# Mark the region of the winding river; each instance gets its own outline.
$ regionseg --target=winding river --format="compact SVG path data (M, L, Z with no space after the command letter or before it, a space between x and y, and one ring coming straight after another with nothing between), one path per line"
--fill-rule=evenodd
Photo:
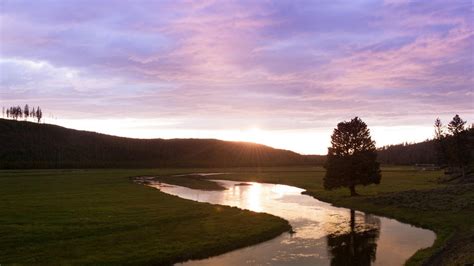
M295 233L285 233L271 240L255 245L233 251L206 259L189 261L181 264L188 265L385 265L401 265L419 249L431 246L435 239L435 235L432 231L416 227L391 219L333 206L309 196L300 193L305 190L299 188L285 185L249 182L244 183L231 181L214 180L228 189L221 191L210 191L196 190L178 186L156 183L148 184L159 189L163 192L196 201L224 205L233 206L258 212L264 212L281 217L289 221Z

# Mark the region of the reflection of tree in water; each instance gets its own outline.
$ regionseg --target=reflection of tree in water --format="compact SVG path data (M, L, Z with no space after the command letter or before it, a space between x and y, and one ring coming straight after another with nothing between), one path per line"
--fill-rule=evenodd
M348 229L341 233L328 234L327 239L328 248L332 256L331 265L370 265L376 258L377 241L380 233L380 219L371 215L361 214L356 217L355 210L350 210L350 219Z

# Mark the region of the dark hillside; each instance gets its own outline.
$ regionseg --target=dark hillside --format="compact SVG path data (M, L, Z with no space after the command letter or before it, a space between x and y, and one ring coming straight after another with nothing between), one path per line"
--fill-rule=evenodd
M378 149L377 153L378 155L377 159L381 164L403 165L426 164L436 164L436 154L434 141L432 140L411 144L405 144L391 145Z
M0 119L0 169L17 168L128 168L151 167L222 167L245 166L281 166L314 164L313 160L293 152L285 150L276 149L266 146L252 143L223 141L212 139L136 139L113 136L91 132L74 130L54 125Z

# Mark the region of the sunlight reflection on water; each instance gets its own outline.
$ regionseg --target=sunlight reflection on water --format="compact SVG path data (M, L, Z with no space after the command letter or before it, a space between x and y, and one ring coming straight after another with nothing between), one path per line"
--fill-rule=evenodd
M188 261L182 264L197 265L344 265L401 265L419 249L432 246L436 235L431 231L419 228L390 219L332 206L301 193L303 189L284 185L249 182L243 184L238 182L215 180L228 189L221 191L204 191L155 183L149 184L166 193L193 200L223 205L233 206L258 212L266 212L283 218L289 221L296 233L292 235L285 233L278 237L263 243L230 252L203 260Z

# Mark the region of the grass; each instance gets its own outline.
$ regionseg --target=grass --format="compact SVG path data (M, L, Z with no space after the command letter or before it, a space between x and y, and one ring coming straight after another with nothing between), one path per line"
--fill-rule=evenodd
M474 216L474 185L446 185L435 182L442 172L420 172L408 167L383 167L382 184L356 188L361 197L349 197L348 189L327 191L321 186L325 171L320 167L269 167L263 168L202 169L132 170L49 171L0 171L0 262L44 262L91 263L129 263L168 262L214 254L273 237L288 228L287 224L276 217L202 203L195 203L164 194L150 188L131 183L126 177L142 175L151 175L169 178L175 174L203 172L232 172L221 176L209 176L208 178L288 184L306 189L306 193L326 202L375 214L385 216L433 230L438 235L434 246L417 252L406 264L411 265L462 265L474 261L474 226L472 220ZM195 186L199 180L175 179L183 185ZM206 187L211 182L198 185Z
M234 208L194 202L162 193L155 189L134 183L127 177L154 174L167 175L178 173L184 170L59 170L53 171L0 171L0 264L167 264L192 258L203 258L266 240L274 237L289 229L288 223L284 220L274 216L247 211Z

